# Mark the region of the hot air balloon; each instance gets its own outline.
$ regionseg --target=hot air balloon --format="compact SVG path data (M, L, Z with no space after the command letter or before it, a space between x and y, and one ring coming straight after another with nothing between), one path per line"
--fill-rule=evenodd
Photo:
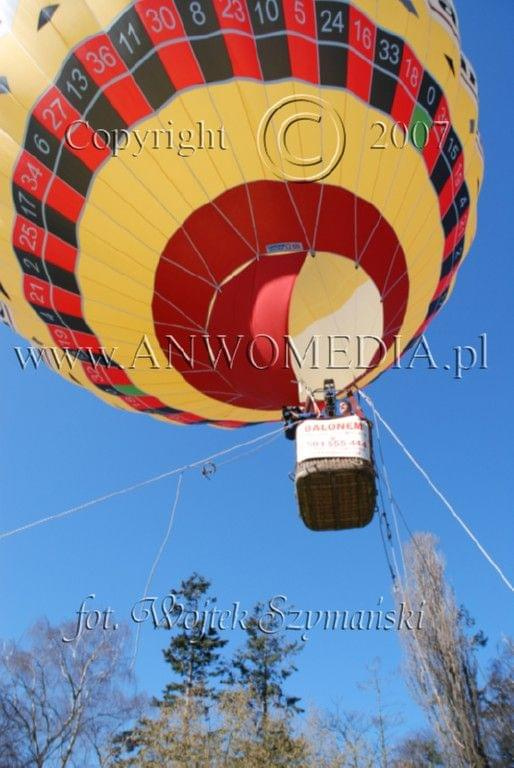
M280 419L283 404L299 405L302 391L316 391L324 379L333 379L336 392L365 386L388 368L418 338L448 298L475 232L477 198L484 169L478 132L477 80L460 47L457 17L451 0L283 0L67 0L49 5L38 0L0 1L0 237L0 311L4 320L38 347L64 351L77 365L61 367L60 373L113 405L175 423L236 427Z

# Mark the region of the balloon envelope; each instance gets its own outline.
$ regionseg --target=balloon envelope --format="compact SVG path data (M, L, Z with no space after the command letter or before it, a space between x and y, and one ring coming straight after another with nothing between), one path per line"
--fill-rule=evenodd
M114 405L180 424L208 423L230 427L279 418L281 405L298 401L298 382L315 390L327 375L341 389L371 382L417 339L450 295L457 271L473 240L483 165L478 132L477 85L473 70L461 52L456 13L450 0L357 0L353 2L253 0L143 0L139 2L70 0L46 6L28 0L0 2L0 237L0 296L2 317L35 345L49 350L44 357L65 376Z

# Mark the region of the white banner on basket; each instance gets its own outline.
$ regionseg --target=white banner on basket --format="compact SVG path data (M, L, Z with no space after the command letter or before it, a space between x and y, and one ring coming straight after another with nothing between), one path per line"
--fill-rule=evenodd
M318 458L358 458L370 461L370 440L368 423L356 416L349 416L340 418L328 419L321 419L311 418L301 422L296 431L297 462Z

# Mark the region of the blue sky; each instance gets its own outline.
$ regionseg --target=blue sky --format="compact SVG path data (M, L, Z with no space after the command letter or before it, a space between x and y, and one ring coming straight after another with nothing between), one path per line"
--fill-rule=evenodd
M513 415L510 399L514 365L511 352L513 263L512 160L511 39L514 8L510 0L495 0L486 7L476 0L458 4L463 48L477 72L480 90L480 129L486 157L485 179L479 202L478 232L451 299L426 334L439 369L430 371L422 360L411 370L391 371L368 389L377 406L491 553L512 577ZM238 600L245 609L258 600L283 593L290 603L305 609L372 609L382 595L384 607L392 607L391 586L376 519L364 530L325 535L310 533L297 517L292 483L288 477L294 461L292 444L280 439L264 449L223 467L208 481L198 471L186 473L171 537L153 581L151 593L162 596L195 569L210 578L221 609ZM1 530L7 530L157 474L271 430L269 425L232 433L204 427L183 429L112 409L45 369L21 372L12 347L23 342L2 326L0 332L2 462L0 466ZM94 608L112 608L118 621L128 621L132 605L142 597L148 572L166 528L177 480L168 479L61 520L1 541L2 636L19 637L42 614L54 622L73 618L85 596L95 592ZM503 633L512 633L512 595L382 429L383 449L394 493L412 530L432 530L439 538L458 601L465 604L490 640L480 659L483 670ZM288 686L306 702L364 709L372 706L371 694L358 688L367 676L366 665L379 656L382 662L387 703L405 715L404 729L422 722L397 671L402 656L396 632L312 631L298 660L299 671ZM136 668L140 687L157 694L167 681L167 667L160 658L167 635L144 626ZM485 332L488 345L488 369L469 371L459 382L441 366L452 361L454 345L475 345ZM237 632L226 633L234 648L241 638Z

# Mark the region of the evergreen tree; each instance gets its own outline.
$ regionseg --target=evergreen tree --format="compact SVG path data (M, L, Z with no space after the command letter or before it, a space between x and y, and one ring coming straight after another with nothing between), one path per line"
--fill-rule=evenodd
M220 660L220 651L228 642L220 638L218 631L212 625L210 607L216 603L216 599L207 595L211 583L195 571L187 580L182 581L178 590L170 590L174 599L170 614L170 620L176 621L181 631L171 638L169 645L163 652L165 660L169 663L177 679L166 685L163 694L165 703L171 703L182 697L204 700L206 706L216 697L216 693L210 682L224 673L224 667Z
M283 685L286 680L297 669L290 659L302 649L299 643L287 641L284 632L281 628L279 616L269 612L265 614L263 603L258 603L246 624L246 644L234 656L229 680L251 692L250 705L255 712L260 728L264 733L271 710L282 710L291 714L303 711L298 705L300 698L284 694Z

